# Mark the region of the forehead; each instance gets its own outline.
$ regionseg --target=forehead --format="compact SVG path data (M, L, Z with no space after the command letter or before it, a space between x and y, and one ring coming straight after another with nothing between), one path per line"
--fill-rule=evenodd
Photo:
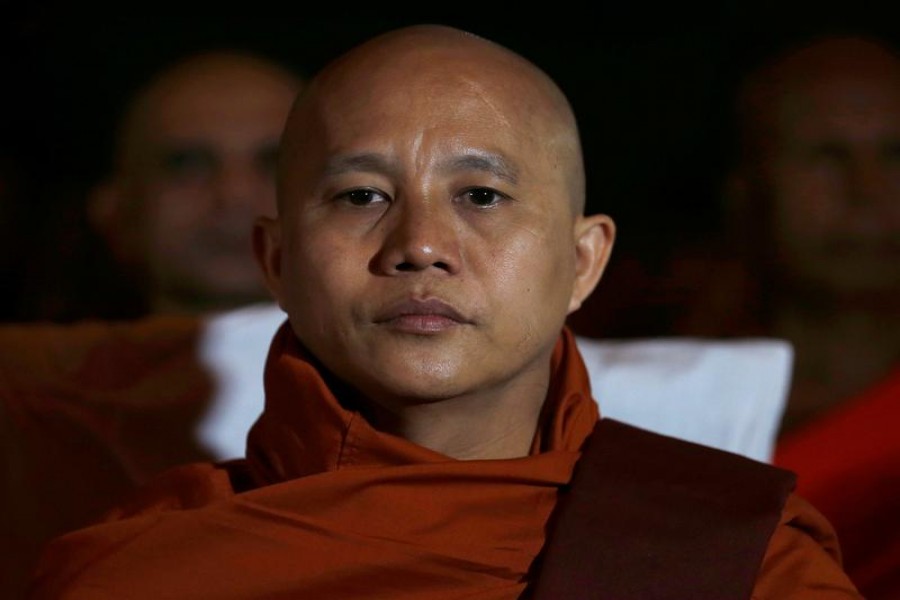
M406 53L389 60L364 58L349 65L341 65L317 82L309 100L301 105L286 132L287 145L308 145L302 152L293 152L307 158L319 148L332 153L366 150L391 154L413 149L424 155L426 150L444 149L461 153L473 148L506 155L527 156L536 163L561 144L572 141L562 104L545 82L514 59L502 55L485 58L469 52L450 51L439 48Z
M837 38L814 44L785 59L772 70L765 84L771 88L769 108L781 133L796 135L824 135L869 138L897 129L900 124L900 58L869 40Z
M373 87L371 97L365 98L355 95L331 97L331 101L321 108L319 115L325 132L333 142L350 141L363 144L382 138L400 141L416 137L421 143L436 141L446 144L487 144L532 143L541 133L540 118L529 119L523 102L515 102L475 80L467 79L463 75L425 81L421 80L401 86L379 85Z
M833 77L824 77L790 89L785 94L778 108L778 123L781 131L800 136L839 136L863 140L886 135L900 135L900 78L884 78L840 74Z
M234 58L212 58L182 67L164 75L145 91L136 103L128 123L127 135L155 140L174 138L218 138L230 136L267 135L279 134L297 91L298 83L288 74L262 63Z

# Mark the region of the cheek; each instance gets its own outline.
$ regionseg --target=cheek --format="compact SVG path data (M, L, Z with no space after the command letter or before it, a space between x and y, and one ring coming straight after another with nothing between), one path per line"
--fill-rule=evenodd
M282 262L282 270L288 303L303 314L314 315L320 326L327 326L358 293L359 288L365 285L365 261L360 264L362 258L350 248L335 242L329 237L297 233L292 238L305 240L303 242L286 246Z
M208 214L211 203L212 193L208 186L197 183L188 183L161 185L151 191L146 200L147 204L152 207L151 214L152 223L157 229L162 230L168 235L189 232L203 225Z
M259 195L254 198L251 206L254 216L264 216L273 217L277 216L277 202L276 187L273 184L262 187Z
M519 305L528 310L541 311L557 305L567 306L574 276L574 257L564 253L560 239L543 233L537 234L530 231L524 231L507 239L488 258L486 264L492 271L491 278L497 295L512 305Z
M247 194L246 203L247 210L254 213L254 216L262 215L264 216L275 217L277 213L277 186L275 178L270 172L264 171L257 171L254 175L254 183L251 191Z
M800 240L819 238L840 225L841 205L841 183L835 180L834 174L825 169L805 168L783 168L777 175L774 200L774 225L781 238L788 244Z

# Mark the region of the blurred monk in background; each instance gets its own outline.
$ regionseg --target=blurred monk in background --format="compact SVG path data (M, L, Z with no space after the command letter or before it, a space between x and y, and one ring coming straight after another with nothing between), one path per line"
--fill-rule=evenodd
M737 101L741 153L727 182L735 237L742 245L740 254L749 270L750 285L732 297L744 301L747 328L740 332L772 335L790 340L796 352L793 382L775 462L799 472L799 488L833 521L844 546L847 569L868 599L900 598L900 376L900 59L895 48L871 36L829 35L800 43L772 58L744 77Z
M102 233L123 274L140 289L142 318L98 319L102 312L86 312L72 324L11 324L0 329L0 344L4 348L0 384L0 461L4 475L0 505L3 561L0 596L17 598L40 545L53 536L82 526L108 509L116 500L161 470L187 461L242 457L247 426L262 411L262 365L266 348L285 315L270 298L253 257L251 239L253 219L260 214L275 215L275 164L285 119L302 83L300 78L274 62L242 51L210 50L184 57L149 80L130 102L119 125L113 172L90 193L88 207L91 223ZM101 307L90 299L99 290L74 287L70 297L63 286L44 296L49 314L78 315L81 309ZM81 270L66 265L63 240L44 246L49 259L74 285ZM128 302L126 297L102 298L106 305Z
M272 62L237 52L213 51L190 57L164 71L137 94L119 126L113 173L92 192L89 204L90 219L121 263L134 272L145 292L151 313L187 313L226 309L268 299L250 250L250 229L248 225L257 214L275 214L274 170L280 136L288 110L301 85L299 77Z

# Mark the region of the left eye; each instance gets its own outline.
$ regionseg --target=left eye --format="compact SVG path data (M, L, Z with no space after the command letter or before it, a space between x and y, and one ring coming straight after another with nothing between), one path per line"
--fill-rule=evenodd
M370 188L359 188L346 191L339 196L340 199L354 206L367 206L382 202L386 200L385 196L378 191Z
M473 204L480 207L485 207L492 206L498 203L503 197L499 192L489 188L474 188L464 192L464 197L466 198Z

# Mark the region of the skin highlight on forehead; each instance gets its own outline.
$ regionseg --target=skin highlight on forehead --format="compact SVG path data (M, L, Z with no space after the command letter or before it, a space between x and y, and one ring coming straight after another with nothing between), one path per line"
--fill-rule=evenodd
M371 120L373 109L369 102L370 95L393 94L398 100L391 106L406 106L411 103L440 107L442 119L462 113L467 118L476 118L491 127L492 136L501 140L504 130L533 146L556 171L570 198L573 215L581 214L584 208L584 175L577 125L568 101L556 84L541 70L523 58L492 42L471 34L442 26L414 26L384 34L343 55L326 67L313 81L296 105L288 121L283 142L279 187L279 208L282 209L293 166L310 153L299 145L319 143L322 139L310 132L327 136L328 123L355 113Z

